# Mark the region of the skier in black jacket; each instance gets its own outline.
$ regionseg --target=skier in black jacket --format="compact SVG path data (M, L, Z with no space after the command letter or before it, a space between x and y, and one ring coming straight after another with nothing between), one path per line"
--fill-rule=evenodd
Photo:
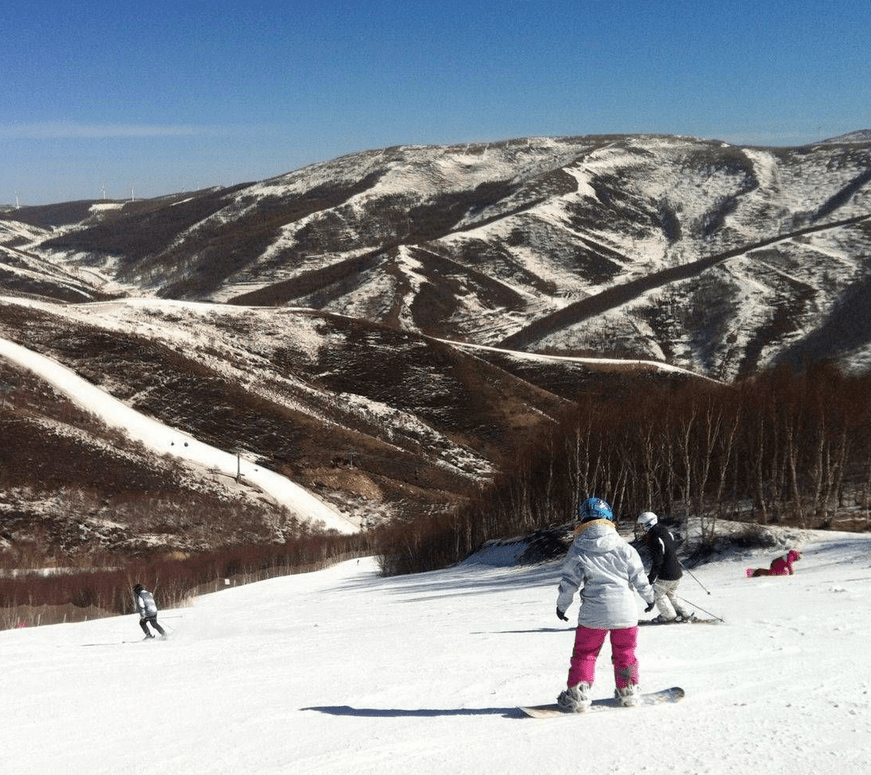
M674 538L670 532L664 525L658 524L658 517L652 512L644 512L638 518L637 522L644 529L652 560L651 569L648 575L648 581L653 587L655 595L655 602L659 612L653 621L664 623L680 621L692 621L696 616L684 606L676 594L682 575L681 566L677 556Z

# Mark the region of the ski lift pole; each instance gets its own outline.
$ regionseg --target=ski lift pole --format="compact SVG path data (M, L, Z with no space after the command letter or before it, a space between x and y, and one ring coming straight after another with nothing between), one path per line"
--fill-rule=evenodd
M725 624L725 620L713 613L691 602L680 596L675 596L679 599L688 604L719 621Z
M681 568L689 574L702 588L709 596L711 593L699 580L689 569L684 566L682 562L678 561L681 566Z

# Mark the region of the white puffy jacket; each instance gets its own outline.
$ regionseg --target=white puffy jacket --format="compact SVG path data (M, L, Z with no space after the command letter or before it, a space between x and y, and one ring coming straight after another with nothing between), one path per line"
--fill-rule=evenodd
M639 553L620 536L611 520L599 519L581 525L566 558L559 587L557 608L565 613L571 604L576 591L580 590L580 607L578 623L589 628L618 629L633 627L638 624L638 607L633 592L633 587L649 605L654 599L654 591L648 582Z
M151 593L146 590L141 590L136 596L136 604L141 618L152 618L157 616L157 606Z

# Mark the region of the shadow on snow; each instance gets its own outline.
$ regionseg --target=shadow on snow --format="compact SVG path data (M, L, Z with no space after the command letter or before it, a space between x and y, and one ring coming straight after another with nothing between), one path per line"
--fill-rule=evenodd
M516 707L453 709L400 709L356 708L346 705L339 706L320 706L300 708L305 711L315 711L337 716L346 716L372 718L420 718L498 715L509 718L524 718L523 712Z

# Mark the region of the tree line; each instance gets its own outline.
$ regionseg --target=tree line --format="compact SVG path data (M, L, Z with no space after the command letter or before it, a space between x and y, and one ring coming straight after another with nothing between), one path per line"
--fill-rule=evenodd
M680 522L695 516L701 520L703 542L712 537L718 519L764 524L779 523L808 528L868 529L871 519L871 375L849 375L824 362L798 373L785 366L734 385L698 381L675 387L652 387L623 394L591 395L578 402L535 447L518 451L514 465L452 514L428 522L395 526L382 535L382 565L387 574L430 569L457 562L487 540L527 534L543 527L572 522L580 501L594 495L610 502L619 521L634 520L641 511L650 510Z
M136 611L131 590L137 581L154 593L162 610L184 606L202 594L241 584L320 569L345 559L373 552L365 536L349 536L313 533L294 537L284 543L229 547L185 556L160 555L129 558L103 556L102 562L85 567L75 565L46 572L0 568L0 630L126 614Z
M488 540L532 534L539 529L573 523L580 501L593 495L606 499L625 527L646 509L677 522L699 517L703 539L713 536L717 520L851 530L871 529L871 376L848 375L824 363L797 374L784 367L735 385L701 382L592 394L577 402L534 446L516 450L514 464L449 513L391 524L357 536L317 535L303 531L282 543L226 548L182 558L136 558L45 576L0 571L0 628L131 612L131 587L137 580L159 594L163 608L177 606L200 593L233 584L318 568L348 557L376 554L385 575L433 570L460 561Z

